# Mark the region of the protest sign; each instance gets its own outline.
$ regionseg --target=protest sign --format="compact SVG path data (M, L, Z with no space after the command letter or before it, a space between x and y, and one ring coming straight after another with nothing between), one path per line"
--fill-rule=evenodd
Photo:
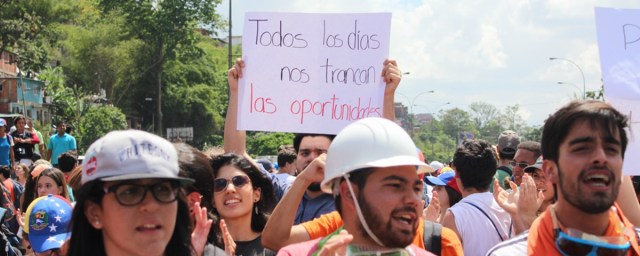
M628 175L640 175L640 150L640 10L604 8L597 7L595 11L596 17L596 24L603 80L606 100L629 118L630 127L627 131L629 142L625 154L623 172Z
M239 82L238 117L238 130L277 131L336 134L343 127L354 121L367 117L381 117L385 83L381 75L384 60L388 57L391 13L359 14L310 14L288 13L246 13L244 21L243 44L243 57L246 67Z

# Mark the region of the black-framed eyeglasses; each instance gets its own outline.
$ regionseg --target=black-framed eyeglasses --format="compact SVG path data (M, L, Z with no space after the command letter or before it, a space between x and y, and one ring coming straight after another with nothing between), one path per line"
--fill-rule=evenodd
M170 203L177 200L178 184L172 181L165 181L148 185L125 183L118 184L104 189L105 193L114 192L117 202L124 206L134 206L139 204L145 200L148 191L150 191L156 200L161 203Z
M236 188L239 188L244 186L250 183L250 179L248 176L242 175L233 176L230 180L225 178L216 178L214 181L214 192L220 192L224 190L228 187L229 183L233 184Z
M522 162L523 163L518 163L514 161L511 161L509 162L510 166L511 166L515 168L516 166L521 168L523 169L530 165L529 164Z

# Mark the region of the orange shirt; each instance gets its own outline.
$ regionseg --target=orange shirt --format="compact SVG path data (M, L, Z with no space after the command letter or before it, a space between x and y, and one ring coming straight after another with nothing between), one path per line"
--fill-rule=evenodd
M311 240L318 238L327 236L342 226L343 224L341 217L337 211L333 211L311 221L308 221L301 224L306 230L309 235ZM441 239L441 255L464 255L462 245L458 237L451 229L442 226ZM413 241L413 244L423 249L425 248L423 237L424 233L424 223L422 218L420 218L416 234Z
M8 178L3 181L4 186L6 187L10 194L9 195L11 202L14 202L16 195L15 197L14 185L12 180Z
M561 255L556 246L554 236L552 219L550 211L550 207L548 207L546 211L534 221L529 231L528 240L528 255ZM628 255L640 255L640 250L638 244L638 240L635 234L634 227L624 215L616 203L617 214L610 210L609 213L609 224L603 236L617 236L621 235L623 231L618 229L616 223L620 220L622 221L626 229L634 236L630 238L632 249L630 249Z

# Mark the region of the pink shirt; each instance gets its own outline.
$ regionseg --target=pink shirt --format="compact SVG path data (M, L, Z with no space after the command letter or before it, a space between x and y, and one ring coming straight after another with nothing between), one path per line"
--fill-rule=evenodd
M279 256L293 256L312 255L316 251L319 241L323 238L318 238L316 239L290 245L283 248L276 254ZM428 256L433 254L422 249L412 244L409 247L411 255L420 256Z

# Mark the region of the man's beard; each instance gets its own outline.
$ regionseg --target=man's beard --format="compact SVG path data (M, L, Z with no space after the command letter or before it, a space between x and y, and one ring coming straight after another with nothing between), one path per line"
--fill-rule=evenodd
M358 193L357 198L359 203L364 219L372 232L383 244L386 248L403 248L411 244L415 236L419 219L416 219L414 226L410 232L404 231L394 232L392 228L391 218L396 212L401 211L405 212L409 211L415 214L419 217L414 207L407 206L393 210L390 215L386 223L383 220L382 216L371 207L369 207L375 203L367 201L365 197ZM358 221L358 226L360 233L364 235L367 239L373 240L364 228L362 223Z
M574 207L586 213L593 214L599 214L608 211L614 203L619 193L620 183L614 174L610 185L612 190L610 195L606 192L600 192L600 191L589 194L581 190L581 184L586 171L587 170L582 170L579 175L575 186L568 186L564 184L564 178L562 174L562 170L558 167L559 186L557 186L566 201ZM608 171L612 171L607 168Z
M321 187L320 183L316 182L314 182L309 185L307 189L312 192L317 192L321 191Z

